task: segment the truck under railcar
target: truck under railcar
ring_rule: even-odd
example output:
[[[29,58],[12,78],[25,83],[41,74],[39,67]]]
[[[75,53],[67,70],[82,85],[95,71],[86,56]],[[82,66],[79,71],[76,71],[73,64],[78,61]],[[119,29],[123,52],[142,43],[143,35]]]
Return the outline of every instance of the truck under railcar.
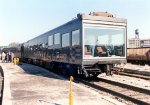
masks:
[[[37,37],[30,40],[23,44],[22,48],[22,53],[21,55],[23,60],[26,62],[38,65],[49,69],[55,72],[63,73],[65,75],[83,75],[86,77],[97,76],[101,73],[105,72],[108,74],[110,74],[113,67],[116,64],[126,63],[126,34],[127,23],[126,19],[122,19],[118,18],[112,16],[114,15],[104,12],[93,12],[88,15],[82,14],[78,14],[76,19],[72,20],[67,23],[47,32]]]

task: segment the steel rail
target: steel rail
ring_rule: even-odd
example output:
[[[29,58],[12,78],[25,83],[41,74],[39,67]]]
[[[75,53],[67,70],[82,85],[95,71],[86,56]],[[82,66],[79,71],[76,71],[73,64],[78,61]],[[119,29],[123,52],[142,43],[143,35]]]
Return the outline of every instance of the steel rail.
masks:
[[[146,80],[150,80],[150,76],[148,76],[140,74],[131,73],[125,72],[120,72],[117,74],[121,75],[133,77],[138,78],[145,79]]]
[[[118,75],[122,75],[132,77],[139,78],[147,80],[150,80],[150,76],[149,75],[141,74],[132,72],[122,71],[118,71],[123,68],[115,67],[112,69],[114,70],[113,73]],[[132,69],[127,69],[130,70]]]

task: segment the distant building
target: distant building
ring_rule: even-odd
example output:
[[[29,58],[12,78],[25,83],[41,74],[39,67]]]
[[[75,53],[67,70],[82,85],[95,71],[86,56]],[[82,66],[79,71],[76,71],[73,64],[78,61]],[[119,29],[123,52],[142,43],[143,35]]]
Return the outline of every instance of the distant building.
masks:
[[[150,39],[143,39],[141,40],[140,41],[141,47],[150,47]]]
[[[141,47],[140,44],[139,31],[137,28],[135,31],[135,38],[132,38],[128,39],[128,44],[127,48],[140,48]]]
[[[132,38],[128,39],[128,46],[126,47],[131,48],[140,48],[141,47],[140,44],[140,39],[138,38]]]

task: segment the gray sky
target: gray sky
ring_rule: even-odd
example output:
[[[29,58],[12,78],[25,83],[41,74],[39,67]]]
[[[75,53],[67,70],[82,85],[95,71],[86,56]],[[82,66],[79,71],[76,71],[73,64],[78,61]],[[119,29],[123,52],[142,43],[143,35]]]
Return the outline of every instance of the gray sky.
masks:
[[[66,22],[71,20],[73,18],[79,13],[84,13],[89,14],[89,12],[94,11],[106,11],[116,15],[118,17],[122,18],[126,18],[128,22],[128,36],[129,38],[134,37],[134,31],[137,27],[139,29],[140,37],[141,38],[143,39],[148,38],[150,39],[150,20],[150,11],[149,13],[150,7],[150,0],[96,0],[0,0],[0,46],[3,45],[7,45],[12,42],[17,42],[21,43],[26,41],[50,30]]]

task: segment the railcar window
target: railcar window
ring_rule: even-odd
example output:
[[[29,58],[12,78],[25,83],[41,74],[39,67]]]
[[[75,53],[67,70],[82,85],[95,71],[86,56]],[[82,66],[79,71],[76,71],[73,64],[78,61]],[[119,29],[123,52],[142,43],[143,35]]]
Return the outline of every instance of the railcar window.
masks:
[[[54,44],[60,44],[60,33],[56,33],[54,36]]]
[[[125,56],[125,28],[116,28],[100,27],[95,27],[93,26],[89,27],[85,27],[84,41],[85,49],[88,49],[84,51],[90,52],[88,53],[85,52],[85,55],[89,54],[93,56],[94,57],[113,57],[117,56],[121,57]]]
[[[54,45],[53,44],[53,35],[52,35],[48,37],[48,46]]]
[[[70,46],[70,33],[64,33],[66,34],[62,34],[62,47]]]
[[[72,46],[77,45],[81,44],[80,43],[80,30],[74,30],[76,31],[72,31]]]

